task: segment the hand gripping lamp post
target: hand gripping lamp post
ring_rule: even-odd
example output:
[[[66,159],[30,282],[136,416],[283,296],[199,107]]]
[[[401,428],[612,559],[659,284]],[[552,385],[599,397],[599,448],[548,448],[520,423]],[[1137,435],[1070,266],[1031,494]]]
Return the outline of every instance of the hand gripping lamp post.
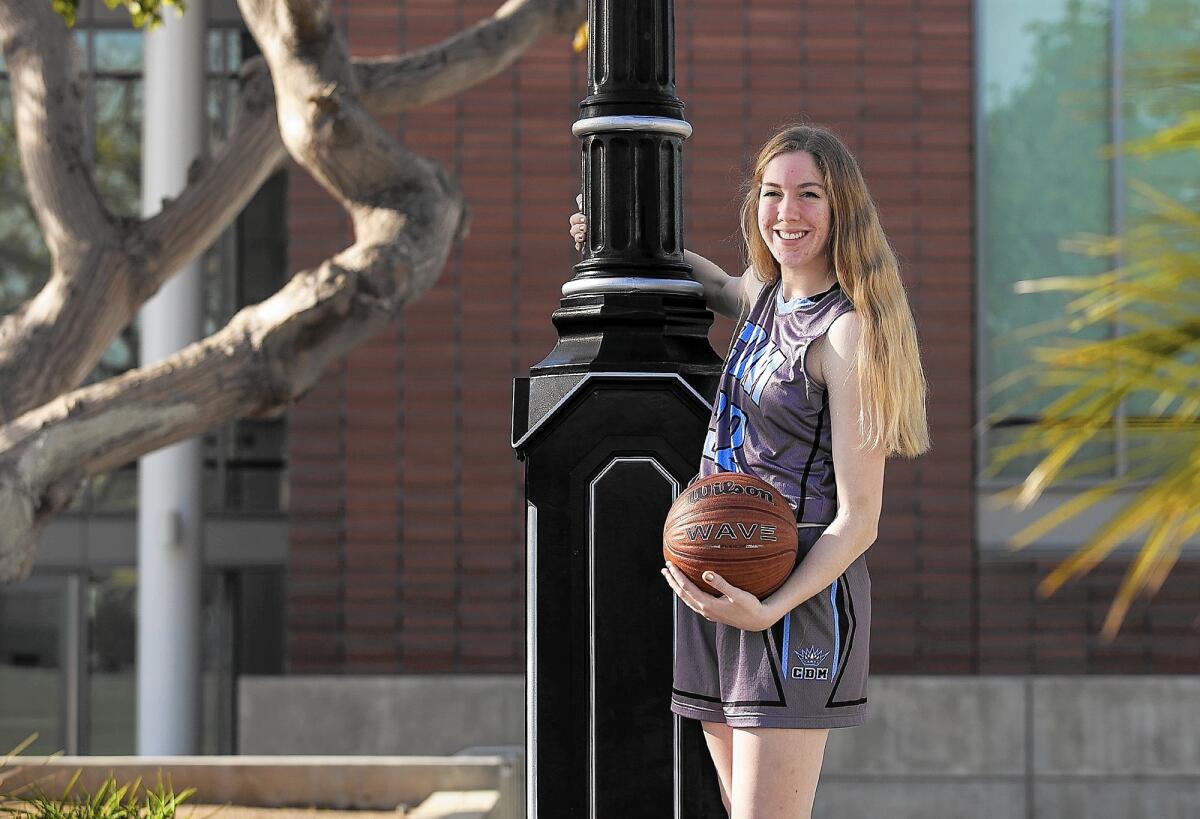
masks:
[[[671,502],[697,470],[721,362],[706,339],[713,318],[683,256],[681,168],[682,144],[691,131],[675,93],[672,0],[589,0],[588,94],[572,132],[581,140],[584,209],[590,225],[584,252],[552,318],[560,339],[548,356],[514,384],[513,445],[526,466],[527,532],[527,814],[531,819],[725,816],[698,724],[669,713],[674,597],[661,578],[661,527]]]

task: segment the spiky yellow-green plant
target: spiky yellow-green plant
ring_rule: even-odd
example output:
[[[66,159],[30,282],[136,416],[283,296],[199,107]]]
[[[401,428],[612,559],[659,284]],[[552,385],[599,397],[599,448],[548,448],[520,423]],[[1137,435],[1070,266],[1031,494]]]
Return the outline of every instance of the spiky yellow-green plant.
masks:
[[[11,819],[175,819],[179,806],[195,793],[195,789],[187,789],[177,794],[169,783],[164,785],[160,776],[156,788],[144,787],[140,778],[122,786],[111,775],[104,780],[95,794],[75,789],[82,775],[82,769],[76,769],[59,797],[48,795],[41,787],[39,779],[29,782],[11,792],[0,790],[0,817]],[[0,783],[21,768],[15,763],[20,753],[35,741],[38,735],[33,733],[0,760]],[[212,811],[203,818],[208,819],[217,812]]]
[[[1051,277],[1018,282],[1017,292],[1075,292],[1061,320],[1024,328],[1026,338],[1115,322],[1123,331],[1100,341],[1066,337],[1032,350],[1030,364],[991,386],[995,391],[1021,384],[1054,391],[1055,397],[1014,442],[996,451],[988,471],[994,473],[1016,457],[1037,454],[1041,459],[1020,484],[1000,494],[999,499],[1024,509],[1056,480],[1095,474],[1096,469],[1111,468],[1115,455],[1081,459],[1084,445],[1114,441],[1121,402],[1136,397],[1149,411],[1120,420],[1127,470],[1081,493],[1012,536],[1010,547],[1020,550],[1060,524],[1124,488],[1136,487],[1131,499],[1087,541],[1040,582],[1039,594],[1046,598],[1068,581],[1082,577],[1107,557],[1124,540],[1145,535],[1108,612],[1100,635],[1111,643],[1138,595],[1154,596],[1176,563],[1185,542],[1200,529],[1200,322],[1200,213],[1197,203],[1174,197],[1134,179],[1129,186],[1144,217],[1122,236],[1080,236],[1063,243],[1066,249],[1096,257],[1113,257],[1121,262],[1100,275]],[[1129,156],[1160,156],[1173,151],[1200,151],[1200,112],[1191,112],[1151,135],[1117,148]],[[1025,395],[990,415],[995,422],[1029,397]]]

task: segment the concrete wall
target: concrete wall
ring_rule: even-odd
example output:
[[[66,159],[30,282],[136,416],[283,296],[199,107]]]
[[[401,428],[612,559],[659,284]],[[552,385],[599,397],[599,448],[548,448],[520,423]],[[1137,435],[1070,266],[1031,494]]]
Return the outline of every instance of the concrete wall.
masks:
[[[1200,679],[1191,677],[1133,676],[1126,677],[878,677],[872,680],[868,693],[873,709],[866,725],[856,730],[832,732],[814,814],[830,819],[870,816],[999,819],[1038,817],[1093,819],[1184,818],[1200,817]]]
[[[238,686],[238,752],[244,754],[441,755],[456,753],[468,747],[524,744],[524,682],[519,675],[443,675],[347,676],[242,676]]]
[[[862,728],[831,731],[814,814],[825,819],[860,819],[864,817],[963,819],[1139,819],[1194,819],[1200,815],[1200,678],[1188,676],[1038,676],[943,677],[878,675],[869,682],[870,716]],[[240,736],[244,753],[451,753],[475,745],[520,744],[523,740],[523,682],[521,677],[286,677],[242,679]]]

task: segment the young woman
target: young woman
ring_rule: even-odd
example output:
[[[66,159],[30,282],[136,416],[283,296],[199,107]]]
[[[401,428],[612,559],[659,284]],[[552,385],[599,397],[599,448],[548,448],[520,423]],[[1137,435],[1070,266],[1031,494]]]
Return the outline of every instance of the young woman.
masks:
[[[830,130],[804,125],[779,130],[758,152],[740,211],[748,268],[734,278],[703,257],[685,251],[711,309],[738,320],[702,454],[700,476],[722,471],[750,472],[775,486],[795,510],[800,541],[799,562],[784,586],[762,601],[714,575],[704,577],[721,595],[706,594],[668,563],[662,573],[678,597],[672,711],[700,721],[718,774],[724,804],[732,819],[792,819],[810,816],[829,729],[860,725],[866,720],[871,600],[865,553],[877,537],[886,456],[916,457],[930,448],[925,408],[926,387],[914,324],[895,258],[855,160]],[[571,216],[572,234],[580,247],[587,228],[582,213]]]

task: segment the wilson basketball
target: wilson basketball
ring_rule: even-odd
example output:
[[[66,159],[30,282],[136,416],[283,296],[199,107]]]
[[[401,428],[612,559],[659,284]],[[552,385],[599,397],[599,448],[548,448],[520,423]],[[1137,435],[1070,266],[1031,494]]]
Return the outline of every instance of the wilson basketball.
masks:
[[[677,567],[704,591],[711,594],[720,594],[701,579],[704,571],[714,571],[730,583],[763,598],[780,587],[791,573],[797,558],[798,537],[794,514],[785,499],[768,483],[749,474],[725,472],[711,475],[695,482],[676,498],[666,518],[663,531],[663,553],[665,558]]]

